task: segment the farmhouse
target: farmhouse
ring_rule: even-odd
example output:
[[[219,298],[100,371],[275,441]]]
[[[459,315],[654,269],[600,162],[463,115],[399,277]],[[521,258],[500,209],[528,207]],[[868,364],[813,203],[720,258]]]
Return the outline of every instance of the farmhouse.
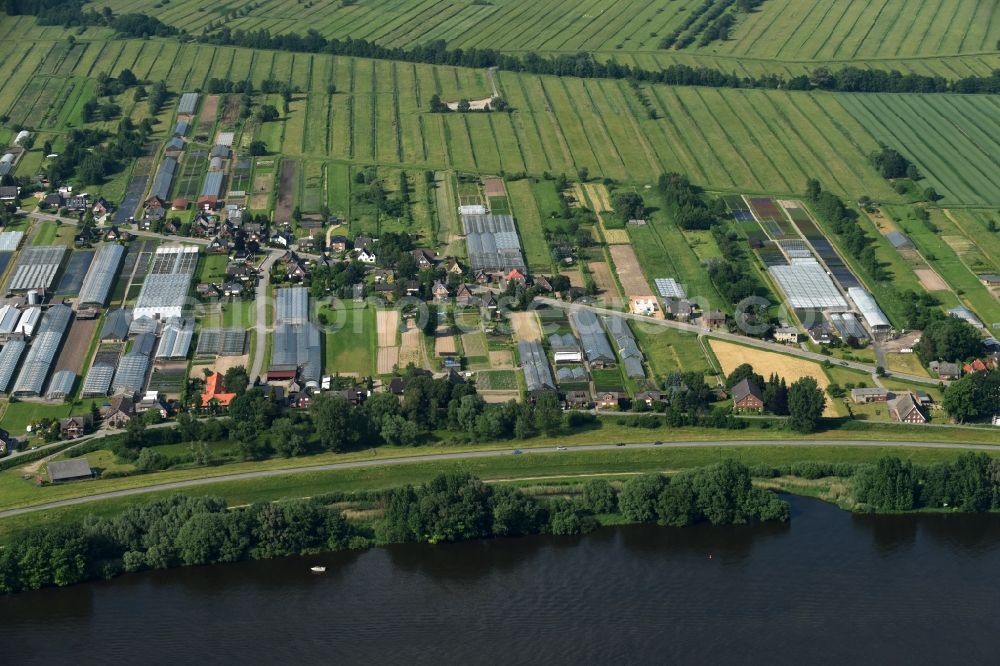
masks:
[[[130,422],[135,415],[135,406],[132,397],[127,395],[121,394],[114,397],[102,413],[104,424],[116,428],[123,428]]]
[[[60,420],[60,432],[65,439],[73,439],[78,438],[86,434],[91,430],[93,423],[90,414],[82,416],[73,416],[66,418]]]
[[[206,380],[206,389],[201,395],[201,407],[208,407],[215,404],[221,407],[228,407],[232,400],[236,397],[235,393],[227,392],[223,384],[223,376],[217,372],[210,375]]]
[[[732,388],[732,392],[734,407],[734,411],[738,413],[762,413],[764,409],[764,402],[763,395],[759,386],[748,378],[742,380]]]
[[[979,274],[978,277],[982,283],[986,286],[1000,286],[1000,274]]]
[[[774,337],[777,342],[782,343],[794,343],[798,342],[798,336],[799,334],[797,329],[793,327],[781,327],[774,330]]]
[[[894,420],[901,423],[920,424],[926,423],[927,419],[918,406],[911,393],[907,392],[897,397],[889,403],[889,412]]]

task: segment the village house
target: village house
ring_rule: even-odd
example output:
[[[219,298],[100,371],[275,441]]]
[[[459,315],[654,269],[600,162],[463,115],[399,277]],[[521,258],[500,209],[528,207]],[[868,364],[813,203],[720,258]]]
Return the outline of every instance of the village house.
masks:
[[[104,224],[106,221],[108,216],[112,211],[112,205],[102,198],[95,201],[91,208],[92,215],[98,224]]]
[[[996,286],[1000,286],[1000,274],[981,274],[977,276],[985,286],[991,287]]]
[[[442,303],[448,300],[449,294],[447,286],[440,281],[435,281],[432,288],[432,295],[435,302]]]
[[[472,306],[475,302],[476,298],[470,286],[466,284],[462,284],[456,289],[455,301],[457,305],[464,307]]]
[[[567,391],[565,395],[564,404],[564,409],[589,409],[591,406],[590,396],[586,391],[578,390]]]
[[[201,407],[206,408],[215,405],[225,408],[236,398],[236,394],[227,392],[223,384],[223,375],[217,372],[208,376],[205,390],[201,395]]]
[[[961,374],[961,369],[957,363],[937,361],[931,361],[929,365],[930,370],[938,375],[939,379],[946,380],[956,380],[960,378]]]
[[[373,265],[377,262],[377,258],[373,251],[366,249],[357,250],[357,260],[361,263],[369,265]]]
[[[134,402],[131,396],[121,394],[113,397],[110,403],[102,412],[102,416],[104,424],[114,428],[122,428],[126,427],[136,414]]]
[[[452,257],[447,261],[445,269],[448,274],[462,275],[464,273],[464,269],[456,257]]]
[[[167,404],[157,391],[147,391],[139,402],[135,406],[135,410],[138,415],[150,411],[154,411],[158,413],[161,419],[166,419],[169,414],[169,410]]]
[[[64,439],[75,439],[87,434],[91,431],[93,424],[92,417],[88,414],[81,416],[73,416],[66,418],[60,420],[60,433]]]
[[[434,252],[426,248],[417,248],[412,251],[412,255],[419,269],[424,269],[433,267],[436,264],[437,260]]]
[[[627,394],[615,391],[606,391],[598,393],[596,401],[596,408],[599,410],[617,410],[622,408],[627,400]]]
[[[374,248],[374,239],[371,237],[364,234],[360,234],[355,237],[353,244],[354,249],[359,251],[364,250],[372,251]]]
[[[527,278],[523,272],[515,268],[510,271],[504,278],[505,286],[513,282],[514,283],[520,286],[525,286],[527,283]]]
[[[494,318],[498,317],[498,301],[492,293],[486,293],[481,297],[480,306],[481,310],[490,318]]]
[[[710,328],[718,328],[726,326],[727,317],[724,312],[717,310],[710,310],[704,314],[701,319],[704,326]]]
[[[0,429],[0,456],[3,456],[9,453],[14,449],[15,441],[6,430]]]
[[[107,231],[104,236],[105,241],[112,242],[116,242],[120,241],[125,242],[130,241],[131,235],[127,230],[121,229],[115,226],[111,226]]]
[[[913,397],[911,393],[907,392],[900,395],[889,403],[889,412],[891,417],[896,421],[901,423],[916,424],[923,424],[927,422],[927,418],[920,409]]]
[[[41,202],[40,202],[43,208],[61,208],[64,200],[62,195],[57,192],[52,192],[45,195]]]
[[[655,390],[637,392],[635,396],[635,401],[646,404],[648,408],[653,408],[658,404],[667,404],[669,401],[669,397],[666,392]]]
[[[732,393],[735,413],[763,413],[764,409],[764,401],[762,391],[758,385],[747,377],[732,387]]]
[[[342,235],[334,235],[330,237],[329,248],[331,252],[338,254],[344,253],[348,248],[348,239]]]
[[[674,319],[680,321],[688,321],[691,317],[693,313],[693,308],[691,302],[687,299],[678,299],[674,298],[667,301],[666,306],[666,312]]]
[[[793,344],[798,342],[799,333],[797,329],[793,327],[781,327],[774,330],[774,338],[777,342],[787,344]]]

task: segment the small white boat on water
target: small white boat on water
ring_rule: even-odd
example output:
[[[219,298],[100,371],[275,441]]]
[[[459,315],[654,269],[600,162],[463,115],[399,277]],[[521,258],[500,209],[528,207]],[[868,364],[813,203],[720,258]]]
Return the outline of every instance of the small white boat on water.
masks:
[[[313,573],[325,573],[326,571],[326,567],[324,566],[314,566],[310,568]]]

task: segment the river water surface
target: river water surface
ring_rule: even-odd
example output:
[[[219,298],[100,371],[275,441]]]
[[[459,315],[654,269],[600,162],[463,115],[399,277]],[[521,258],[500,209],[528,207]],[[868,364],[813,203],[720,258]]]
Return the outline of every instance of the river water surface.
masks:
[[[142,573],[109,581],[0,598],[0,663],[262,664],[267,663],[648,663],[697,662],[843,663],[850,661],[902,663],[997,663],[1000,653],[1000,516],[927,515],[890,517],[855,516],[814,500],[790,498],[794,512],[790,525],[672,528],[637,526],[605,529],[580,538],[539,537],[436,546],[417,545],[320,556]],[[325,576],[308,572],[314,563],[328,566]]]

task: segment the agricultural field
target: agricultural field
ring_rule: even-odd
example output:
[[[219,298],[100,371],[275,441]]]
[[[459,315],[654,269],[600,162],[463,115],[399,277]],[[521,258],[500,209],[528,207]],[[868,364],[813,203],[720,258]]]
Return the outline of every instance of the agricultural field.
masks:
[[[915,163],[925,177],[920,186],[932,185],[942,197],[942,204],[959,205],[1000,205],[1000,103],[994,95],[923,95],[843,94],[835,96],[841,105],[861,124],[868,128],[877,139],[897,149]]]
[[[361,378],[373,375],[376,330],[374,309],[366,306],[352,307],[353,303],[343,303],[344,307],[335,312],[321,307],[319,313],[327,317],[328,325],[326,332],[325,367],[330,374],[351,375]]]

